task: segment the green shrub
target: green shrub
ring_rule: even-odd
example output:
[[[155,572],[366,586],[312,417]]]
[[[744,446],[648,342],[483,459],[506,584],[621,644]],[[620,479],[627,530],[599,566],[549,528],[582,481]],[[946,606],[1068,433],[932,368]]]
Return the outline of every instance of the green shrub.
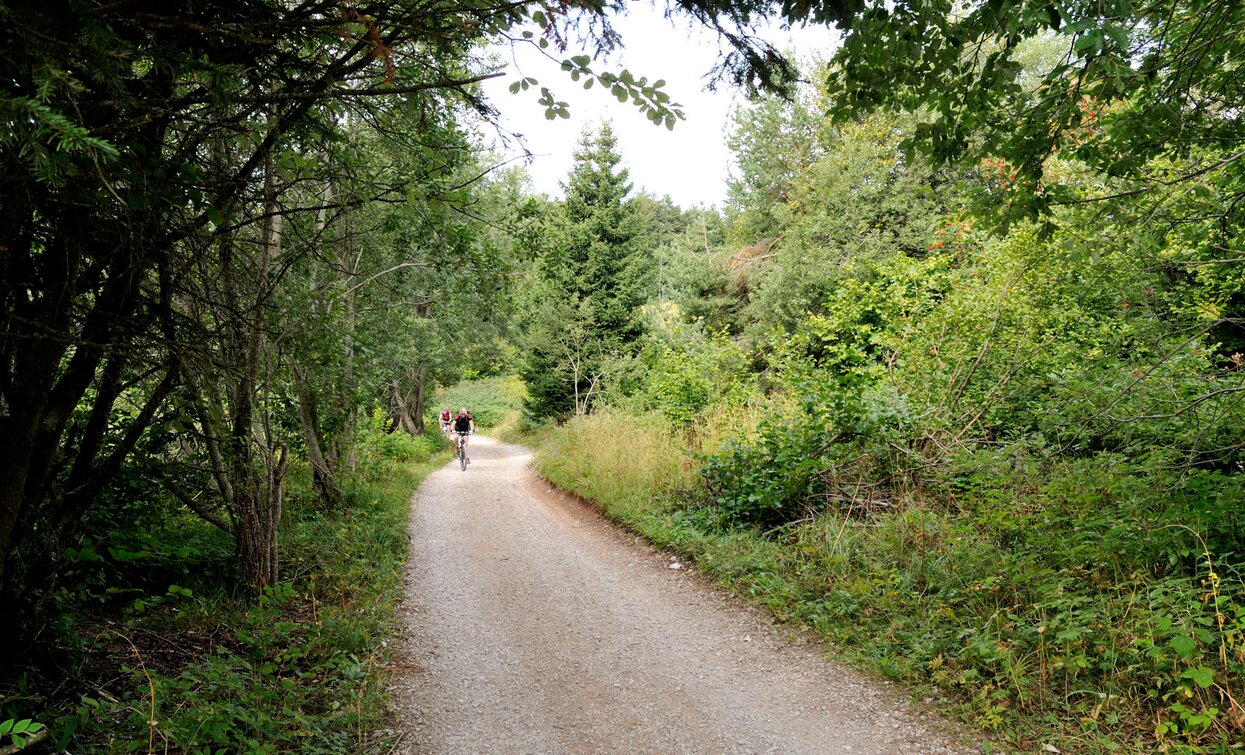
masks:
[[[650,342],[640,356],[645,368],[640,388],[641,398],[644,408],[660,411],[671,423],[681,427],[687,427],[700,418],[712,407],[740,399],[747,394],[753,381],[747,370],[748,364],[744,350],[723,332],[708,338],[672,338]]]
[[[768,527],[799,519],[828,506],[847,511],[865,512],[874,505],[874,480],[895,481],[901,470],[894,450],[903,447],[907,421],[903,403],[879,388],[868,389],[864,380],[847,374],[835,380],[807,380],[792,388],[793,405],[775,405],[775,410],[763,418],[754,436],[729,439],[720,450],[702,458],[699,470],[711,507],[717,510],[725,524],[755,524]]]
[[[889,496],[871,508],[815,494],[829,489],[825,472],[836,462],[871,457],[870,466],[850,467],[862,486],[912,462],[908,454],[887,458],[875,450],[903,439],[881,425],[902,431],[906,420],[874,407],[876,393],[835,392],[823,384],[766,413],[754,435],[736,429],[724,451],[699,454],[699,478],[715,495],[708,501],[688,494],[687,479],[663,449],[686,445],[668,425],[612,413],[573,421],[543,440],[539,469],[561,485],[602,502],[605,510],[654,541],[694,560],[700,569],[785,619],[809,625],[835,643],[843,655],[889,677],[925,688],[978,727],[993,733],[1007,751],[1035,751],[1050,743],[1063,751],[1210,753],[1241,752],[1243,734],[1235,694],[1245,676],[1245,586],[1237,553],[1211,550],[1210,543],[1229,541],[1235,520],[1227,501],[1240,498],[1233,475],[1174,467],[1164,456],[1136,460],[1117,453],[1067,459],[1036,444],[961,448],[906,486],[888,483]]]
[[[76,610],[63,612],[54,629],[63,634],[75,677],[93,680],[106,673],[88,697],[76,692],[51,702],[36,720],[46,721],[60,749],[77,752],[213,752],[352,753],[385,746],[375,741],[387,711],[384,639],[394,631],[395,606],[401,598],[409,495],[429,466],[417,467],[404,460],[412,453],[426,457],[437,437],[392,442],[380,429],[360,451],[360,471],[342,481],[349,510],[327,514],[314,504],[309,473],[292,473],[280,536],[282,582],[266,589],[257,604],[235,592],[226,539],[205,523],[190,516],[168,519],[147,534],[153,542],[141,551],[115,534],[94,543],[83,542],[66,554],[73,567],[67,572],[89,586],[102,570],[100,587],[77,597]],[[134,566],[143,566],[144,580],[121,580]],[[222,569],[203,568],[203,557],[224,558]],[[156,547],[167,542],[180,542],[182,550]],[[375,417],[361,431],[383,427]]]

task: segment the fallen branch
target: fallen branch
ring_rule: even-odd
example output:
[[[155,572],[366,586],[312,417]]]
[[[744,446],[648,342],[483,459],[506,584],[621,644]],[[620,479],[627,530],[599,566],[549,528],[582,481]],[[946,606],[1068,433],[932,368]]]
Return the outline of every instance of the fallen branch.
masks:
[[[15,744],[11,744],[0,747],[0,755],[11,755],[49,738],[51,735],[51,729],[45,728],[24,738],[25,744],[19,746]]]

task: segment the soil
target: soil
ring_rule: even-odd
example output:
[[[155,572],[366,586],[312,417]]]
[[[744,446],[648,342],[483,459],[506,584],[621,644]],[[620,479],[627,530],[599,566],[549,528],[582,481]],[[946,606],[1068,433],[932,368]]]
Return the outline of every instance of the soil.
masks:
[[[687,567],[614,526],[591,507],[548,486],[531,471],[529,450],[474,436],[467,471],[450,464],[428,477],[412,499],[402,655],[393,684],[399,715],[396,753],[965,753],[982,751],[974,737],[928,708],[912,704],[898,689],[834,663],[815,639],[771,623],[767,615],[714,588]]]

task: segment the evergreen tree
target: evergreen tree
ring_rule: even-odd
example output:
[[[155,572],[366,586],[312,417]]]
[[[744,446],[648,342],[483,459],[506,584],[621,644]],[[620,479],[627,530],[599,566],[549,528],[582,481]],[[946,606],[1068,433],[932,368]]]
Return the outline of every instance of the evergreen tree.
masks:
[[[547,227],[548,248],[536,267],[528,317],[529,355],[522,372],[530,394],[526,408],[529,418],[562,417],[589,412],[612,368],[634,354],[641,329],[637,314],[651,269],[647,251],[645,225],[630,194],[632,188],[611,126],[606,122],[596,134],[585,133],[577,149],[572,170],[563,186],[567,198],[551,213]]]

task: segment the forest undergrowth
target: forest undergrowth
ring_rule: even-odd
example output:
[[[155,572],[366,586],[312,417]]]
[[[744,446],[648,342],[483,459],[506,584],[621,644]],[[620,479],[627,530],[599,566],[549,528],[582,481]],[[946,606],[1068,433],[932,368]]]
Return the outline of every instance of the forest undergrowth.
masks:
[[[279,543],[284,564],[281,582],[263,588],[257,599],[235,589],[231,544],[225,535],[151,491],[129,490],[128,520],[100,521],[67,557],[73,562],[53,595],[58,620],[41,640],[58,651],[42,668],[24,670],[5,706],[37,722],[33,735],[69,752],[358,753],[387,751],[387,678],[407,545],[406,526],[411,492],[443,459],[443,445],[435,432],[418,438],[374,431],[360,447],[357,473],[344,483],[345,509],[329,513],[320,508],[306,468],[291,470]]]
[[[557,433],[537,434],[539,469],[551,481],[598,503],[610,517],[687,559],[722,585],[770,609],[777,620],[811,628],[827,640],[837,657],[910,687],[990,735],[1003,752],[1035,752],[1049,746],[1064,752],[1238,752],[1242,746],[1242,631],[1245,627],[1245,587],[1236,555],[1213,553],[1191,528],[1163,523],[1161,511],[1185,498],[1239,500],[1235,481],[1141,466],[1112,454],[1073,460],[1046,459],[1022,448],[966,454],[907,483],[867,492],[870,480],[858,480],[857,495],[811,505],[792,521],[768,525],[739,521],[738,507],[757,504],[758,490],[739,478],[723,483],[722,465],[742,433],[756,440],[758,410],[747,416],[714,415],[694,432],[676,431],[664,418],[613,412],[573,420]],[[765,462],[776,475],[795,472],[792,459],[771,458]]]

